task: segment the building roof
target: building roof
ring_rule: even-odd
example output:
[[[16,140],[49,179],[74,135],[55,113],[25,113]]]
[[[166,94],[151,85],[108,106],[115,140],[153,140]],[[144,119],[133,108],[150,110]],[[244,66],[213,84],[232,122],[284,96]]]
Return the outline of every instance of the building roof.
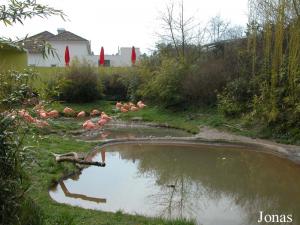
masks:
[[[71,32],[67,31],[64,31],[60,33],[49,38],[49,41],[89,41]]]
[[[44,43],[50,41],[84,41],[88,42],[89,41],[85,39],[68,31],[64,31],[59,33],[60,34],[55,35],[47,31],[45,31],[30,37],[26,38],[23,40],[18,42],[19,45],[28,50],[29,53],[41,53],[43,49]]]
[[[43,46],[44,46],[44,42],[55,35],[47,31],[44,31],[33,36],[25,38],[25,39],[18,42],[19,45],[28,50],[29,53],[38,53],[42,52]]]

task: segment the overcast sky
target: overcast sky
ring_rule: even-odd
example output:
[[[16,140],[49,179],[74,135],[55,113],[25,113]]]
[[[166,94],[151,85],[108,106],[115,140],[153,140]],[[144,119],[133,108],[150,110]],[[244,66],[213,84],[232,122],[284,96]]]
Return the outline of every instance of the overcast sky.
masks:
[[[155,43],[158,39],[155,33],[159,32],[161,22],[159,18],[166,5],[169,0],[71,0],[37,0],[37,2],[46,4],[53,7],[63,10],[68,17],[68,21],[64,21],[57,17],[51,17],[47,20],[37,18],[25,21],[24,25],[15,25],[12,27],[6,27],[0,24],[0,35],[12,38],[19,37],[30,36],[46,30],[56,34],[58,28],[63,28],[91,41],[93,50],[95,54],[99,54],[100,48],[103,45],[106,54],[113,54],[117,52],[118,46],[123,47],[128,47],[133,46],[140,47],[142,52],[147,52],[154,47]],[[223,18],[232,22],[233,24],[246,26],[247,20],[247,0],[184,0],[185,12],[186,16],[194,16],[196,21],[198,21],[204,26],[210,18],[214,16],[219,15]]]

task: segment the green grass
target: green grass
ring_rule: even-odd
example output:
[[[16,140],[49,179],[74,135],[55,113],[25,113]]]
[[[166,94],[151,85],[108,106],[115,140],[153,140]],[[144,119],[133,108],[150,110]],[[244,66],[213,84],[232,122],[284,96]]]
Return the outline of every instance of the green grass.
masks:
[[[137,112],[132,112],[124,113],[116,112],[115,107],[116,102],[112,101],[99,100],[95,102],[81,104],[57,102],[51,103],[48,107],[48,109],[55,109],[61,111],[66,107],[72,107],[76,112],[83,111],[90,112],[94,109],[97,109],[101,111],[105,111],[107,114],[116,116],[124,120],[131,120],[139,116],[144,122],[154,122],[162,125],[184,130],[194,134],[198,133],[201,126],[207,126],[234,133],[246,136],[254,137],[269,138],[268,132],[262,131],[262,127],[253,126],[249,126],[246,120],[241,118],[230,119],[225,117],[214,108],[196,108],[184,111],[176,111],[168,110],[155,106],[150,105]]]
[[[154,122],[176,128],[182,129],[194,134],[199,132],[199,128],[202,126],[207,126],[219,129],[220,130],[228,131],[245,136],[256,137],[260,136],[259,131],[253,128],[247,127],[245,122],[241,119],[229,119],[225,117],[214,108],[200,108],[184,111],[175,112],[173,111],[162,109],[158,107],[152,107],[150,106],[138,112],[130,112],[126,114],[123,114],[120,116],[122,119],[129,120],[135,117],[141,117],[145,121]]]

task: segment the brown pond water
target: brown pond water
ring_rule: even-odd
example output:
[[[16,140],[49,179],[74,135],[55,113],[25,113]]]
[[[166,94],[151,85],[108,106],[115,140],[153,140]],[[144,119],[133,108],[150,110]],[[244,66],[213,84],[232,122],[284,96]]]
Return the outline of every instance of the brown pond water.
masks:
[[[150,144],[119,144],[105,147],[102,151],[102,157],[105,150],[105,156],[106,168],[101,168],[92,166],[85,169],[79,174],[70,177],[62,181],[50,191],[50,195],[55,201],[85,208],[114,212],[120,210],[132,214],[142,214],[148,216],[161,216],[167,218],[188,218],[196,220],[198,224],[209,225],[256,225],[259,217],[259,211],[269,214],[293,214],[293,222],[288,224],[300,225],[300,166],[282,158],[250,150],[229,148],[210,147],[198,145]],[[101,154],[97,153],[93,160],[101,161]]]
[[[105,125],[104,129],[101,129],[83,132],[83,133],[77,136],[79,139],[86,140],[96,140],[117,139],[124,138],[128,139],[137,138],[160,137],[187,137],[193,135],[183,130],[168,128],[159,128],[145,125],[136,123],[122,122],[114,122],[114,121]]]

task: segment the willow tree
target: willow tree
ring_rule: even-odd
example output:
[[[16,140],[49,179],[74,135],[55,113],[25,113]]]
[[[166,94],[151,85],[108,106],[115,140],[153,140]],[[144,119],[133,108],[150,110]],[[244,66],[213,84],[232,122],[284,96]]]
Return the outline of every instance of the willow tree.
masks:
[[[300,61],[300,23],[299,18],[300,4],[300,0],[249,0],[249,21],[253,24],[255,21],[263,30],[259,33],[254,29],[250,29],[249,42],[253,44],[249,46],[249,51],[252,51],[253,57],[253,74],[259,73],[264,75],[266,86],[262,86],[261,93],[267,93],[264,106],[269,122],[277,122],[280,113],[287,113],[283,110],[299,107],[300,98],[299,93],[299,87],[300,69],[299,65]],[[259,34],[262,38],[263,45],[262,53],[263,63],[261,68],[257,68],[255,61],[257,45],[255,45]]]
[[[300,7],[299,0],[293,0],[294,17],[296,18],[291,25],[290,24],[289,31],[290,37],[288,45],[289,50],[289,54],[288,63],[289,61],[288,74],[289,88],[290,98],[293,104],[299,103],[299,94],[297,97],[297,80],[299,83],[300,73],[300,28],[299,9]]]

